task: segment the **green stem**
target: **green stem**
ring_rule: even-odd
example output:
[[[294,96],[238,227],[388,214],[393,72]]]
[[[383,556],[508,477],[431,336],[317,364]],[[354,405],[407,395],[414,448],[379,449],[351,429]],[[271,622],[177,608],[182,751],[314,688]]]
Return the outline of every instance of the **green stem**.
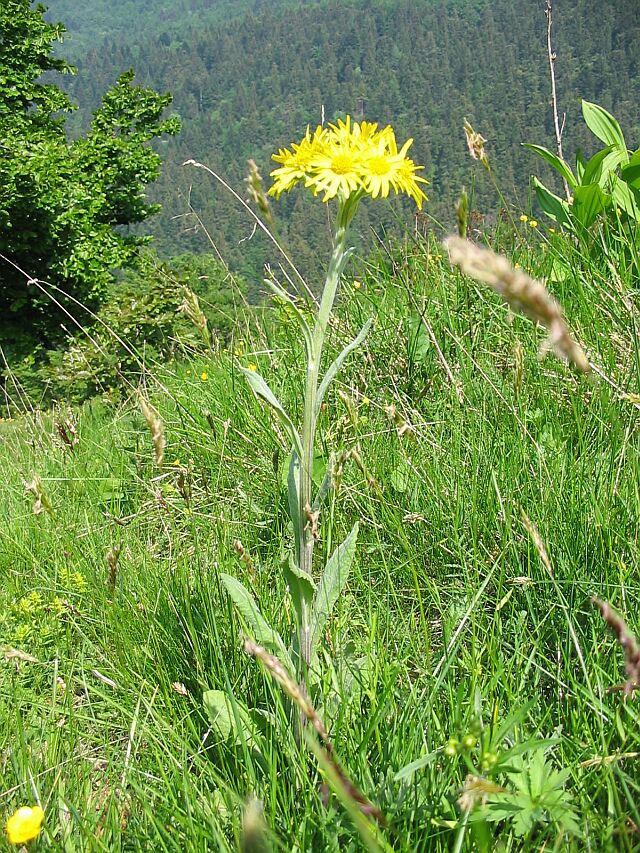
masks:
[[[355,211],[359,198],[355,197],[341,201],[338,212],[334,247],[329,266],[314,329],[308,349],[302,436],[302,455],[299,477],[299,529],[296,533],[299,545],[300,569],[311,576],[315,541],[309,515],[312,504],[312,480],[317,419],[316,406],[320,366],[326,331],[333,307],[347,250],[346,242],[348,226]],[[311,639],[308,606],[304,605],[299,629],[299,638],[303,683],[306,682],[305,674],[311,662]]]

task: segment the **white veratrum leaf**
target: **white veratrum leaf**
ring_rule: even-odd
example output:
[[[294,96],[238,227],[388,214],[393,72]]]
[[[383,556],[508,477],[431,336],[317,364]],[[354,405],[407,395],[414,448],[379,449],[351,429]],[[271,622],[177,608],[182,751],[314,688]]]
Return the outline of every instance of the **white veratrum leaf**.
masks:
[[[238,611],[246,622],[248,628],[252,633],[252,639],[269,649],[277,652],[283,663],[293,672],[291,661],[281,637],[266,621],[262,615],[252,594],[246,589],[242,583],[232,576],[221,572],[220,579]]]
[[[553,166],[556,171],[566,180],[570,187],[574,188],[577,184],[576,179],[567,163],[554,153],[542,146],[530,143],[523,143],[523,147],[527,148],[540,156]]]
[[[315,407],[317,413],[319,411],[325,395],[328,388],[340,369],[349,354],[361,344],[370,330],[373,322],[373,318],[369,318],[364,325],[354,340],[349,343],[341,352],[327,370],[327,371],[318,389]]]
[[[535,176],[532,181],[535,190],[538,202],[546,215],[561,225],[568,225],[570,221],[569,214],[569,208],[567,202],[548,190]]]
[[[313,603],[310,624],[312,649],[317,644],[324,629],[327,619],[346,584],[355,553],[358,530],[359,525],[356,523],[346,538],[335,550],[328,560],[317,588]]]
[[[596,137],[607,145],[613,145],[620,151],[623,156],[623,162],[627,162],[629,158],[626,143],[620,125],[614,117],[599,105],[583,100],[582,103],[582,110],[585,121],[589,128]]]
[[[300,437],[291,419],[267,383],[261,375],[256,372],[244,368],[240,368],[247,379],[251,388],[256,396],[260,398],[270,405],[287,430],[300,457],[302,454],[302,447]]]
[[[245,743],[251,746],[255,744],[255,727],[246,706],[238,699],[229,695],[226,691],[216,690],[210,690],[203,693],[203,704],[209,718],[210,724],[212,729],[220,739],[238,745]]]

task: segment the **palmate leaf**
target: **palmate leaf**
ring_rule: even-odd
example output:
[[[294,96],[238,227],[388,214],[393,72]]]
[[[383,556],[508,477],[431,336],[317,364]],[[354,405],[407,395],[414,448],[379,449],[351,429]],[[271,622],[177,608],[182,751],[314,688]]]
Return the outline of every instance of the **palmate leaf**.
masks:
[[[356,523],[346,538],[335,550],[328,560],[323,572],[314,597],[310,621],[311,641],[312,649],[317,644],[321,636],[328,618],[346,584],[355,553],[358,530],[359,525]]]

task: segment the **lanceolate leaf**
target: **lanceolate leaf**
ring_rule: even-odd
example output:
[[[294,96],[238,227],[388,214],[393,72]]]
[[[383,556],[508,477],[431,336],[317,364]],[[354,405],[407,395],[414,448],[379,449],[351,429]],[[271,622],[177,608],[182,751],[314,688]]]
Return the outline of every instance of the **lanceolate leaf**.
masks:
[[[603,108],[590,102],[582,100],[582,111],[586,124],[595,136],[607,145],[612,145],[616,147],[623,156],[623,162],[628,162],[628,152],[622,131],[619,124],[615,118]]]
[[[316,413],[319,411],[325,395],[328,388],[340,369],[342,365],[350,353],[362,343],[369,331],[373,322],[373,318],[369,318],[365,323],[361,330],[354,340],[345,347],[328,369],[319,387],[316,402]]]
[[[294,448],[291,453],[287,474],[287,491],[290,517],[293,524],[296,554],[295,553],[296,562],[299,566],[300,558],[300,546],[299,537],[297,533],[300,529],[300,509],[299,492],[300,462],[298,454]]]
[[[535,144],[527,143],[522,143],[524,147],[536,153],[552,165],[555,169],[567,182],[571,188],[575,188],[577,181],[570,168],[561,158],[546,148]]]
[[[308,608],[312,601],[316,589],[315,584],[309,574],[301,570],[296,564],[291,553],[288,562],[284,566],[284,575],[291,594],[298,619],[298,624],[302,624],[303,612],[308,612]]]
[[[291,661],[285,646],[278,632],[269,625],[261,614],[254,598],[241,582],[232,576],[222,573],[220,577],[223,584],[234,604],[246,623],[248,629],[252,634],[252,638],[259,644],[276,652],[286,666],[293,672]]]
[[[270,405],[283,424],[286,428],[299,455],[302,456],[302,449],[300,437],[291,419],[263,377],[260,374],[242,367],[241,370],[246,377],[250,386],[255,394]]]
[[[310,623],[312,649],[316,645],[321,636],[328,618],[334,606],[346,584],[355,553],[358,530],[357,522],[342,544],[337,547],[327,562],[314,597]]]

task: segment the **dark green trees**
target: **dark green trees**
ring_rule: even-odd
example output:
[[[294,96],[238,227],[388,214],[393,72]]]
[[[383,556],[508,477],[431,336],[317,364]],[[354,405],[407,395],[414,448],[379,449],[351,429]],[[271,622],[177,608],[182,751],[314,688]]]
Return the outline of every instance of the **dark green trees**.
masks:
[[[131,264],[143,239],[127,233],[129,226],[140,223],[158,209],[145,203],[145,186],[159,175],[160,159],[147,144],[162,133],[175,134],[180,128],[178,118],[161,118],[172,97],[133,85],[133,72],[126,72],[105,96],[86,135],[70,142],[65,135],[64,121],[73,108],[68,98],[54,83],[40,81],[43,72],[70,72],[74,69],[52,55],[52,42],[62,39],[63,26],[47,24],[43,18],[44,7],[31,8],[30,0],[4,0],[0,9],[0,255],[0,342],[7,356],[29,353],[36,345],[53,346],[63,337],[65,324],[68,328],[87,321],[86,311],[77,303],[94,308],[111,279],[111,271]]]

